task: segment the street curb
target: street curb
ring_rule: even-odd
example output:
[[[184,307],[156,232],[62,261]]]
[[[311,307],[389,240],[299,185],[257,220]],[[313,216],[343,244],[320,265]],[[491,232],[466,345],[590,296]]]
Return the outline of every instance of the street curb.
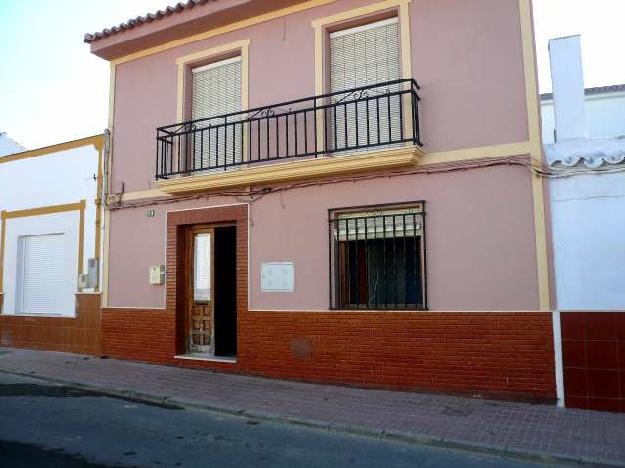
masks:
[[[114,388],[25,372],[10,369],[0,368],[0,373],[10,374],[54,383],[124,399],[172,408],[198,410],[238,417],[294,425],[314,429],[382,440],[386,440],[429,447],[448,449],[486,455],[497,456],[544,464],[582,464],[588,466],[620,466],[625,467],[625,463],[599,461],[585,457],[573,457],[566,454],[555,454],[539,451],[531,451],[464,441],[459,439],[444,438],[395,430],[383,430],[362,426],[355,426],[337,423],[331,423],[302,417],[284,416],[277,414],[213,405],[202,401],[172,396],[167,396],[120,388]]]

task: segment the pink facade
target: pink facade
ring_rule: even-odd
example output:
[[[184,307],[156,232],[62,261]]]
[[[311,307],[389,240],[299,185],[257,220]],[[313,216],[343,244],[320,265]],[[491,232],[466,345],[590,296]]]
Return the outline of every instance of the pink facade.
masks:
[[[428,247],[428,297],[430,310],[537,310],[538,304],[530,179],[527,169],[502,166],[455,173],[397,177],[299,188],[264,196],[250,205],[249,268],[250,308],[262,310],[328,310],[328,208],[420,200],[427,200],[426,230]],[[111,249],[109,261],[109,305],[113,307],[140,307],[161,308],[165,306],[165,287],[147,284],[148,265],[165,263],[165,233],[167,212],[194,208],[238,204],[233,197],[211,196],[199,200],[120,210],[111,212]],[[260,289],[260,263],[269,261],[293,261],[296,265],[294,293],[262,293]],[[156,211],[154,218],[147,218],[144,211],[149,208]]]
[[[527,141],[528,137],[526,105],[518,0],[471,0],[460,2],[449,0],[413,0],[410,4],[412,74],[421,86],[422,138],[427,153]],[[254,107],[315,95],[314,32],[310,24],[312,20],[375,2],[352,0],[343,0],[200,41],[194,42],[118,65],[116,71],[114,127],[115,131],[114,145],[113,190],[120,191],[122,181],[126,192],[146,190],[152,187],[154,179],[155,128],[176,122],[177,74],[176,58],[236,41],[250,38],[249,55],[249,106]]]
[[[523,42],[528,39],[522,28],[522,0],[417,0],[393,3],[383,15],[403,4],[409,12],[412,77],[420,83],[420,125],[425,159],[399,174],[388,169],[277,183],[273,180],[253,186],[166,196],[155,179],[156,128],[177,122],[178,58],[238,41],[249,40],[249,108],[257,107],[315,95],[315,32],[311,21],[376,3],[370,0],[337,0],[131,59],[115,64],[112,167],[109,191],[122,201],[110,206],[107,261],[107,287],[103,317],[104,352],[117,357],[241,371],[270,376],[381,386],[490,391],[552,399],[555,395],[551,317],[541,300],[536,220],[543,220],[534,208],[535,185],[530,167],[530,124]],[[329,209],[425,201],[425,271],[427,310],[337,310],[331,308]],[[175,356],[185,348],[188,295],[188,245],[185,236],[199,226],[236,222],[236,363],[180,362]],[[94,42],[91,50],[108,60],[208,30],[301,2],[234,1],[208,3]],[[294,263],[294,289],[290,292],[262,292],[261,265],[268,262]],[[147,277],[150,265],[168,265],[165,285],[151,285]],[[396,362],[406,363],[411,372],[397,371]],[[506,155],[504,144],[523,149]],[[245,190],[263,188],[267,191],[250,196]],[[415,350],[430,354],[428,363]],[[520,372],[516,377],[507,374],[514,368]]]
[[[250,304],[252,308],[325,310],[328,306],[327,241],[327,209],[334,207],[423,199],[428,201],[428,276],[430,305],[433,310],[536,310],[537,296],[533,216],[529,172],[522,169],[499,169],[454,174],[404,177],[391,181],[382,179],[295,190],[262,198],[251,206],[250,253]],[[426,153],[525,141],[528,134],[517,0],[495,0],[462,2],[414,0],[410,5],[412,64],[413,74],[422,87],[422,130]],[[195,42],[116,66],[114,160],[112,178],[112,190],[130,192],[154,188],[154,128],[176,121],[177,57],[239,40],[250,39],[249,95],[251,108],[314,94],[314,34],[310,21],[372,2],[341,1],[204,40]],[[109,302],[111,306],[164,307],[165,288],[150,286],[145,279],[148,265],[165,263],[164,232],[166,211],[237,203],[232,198],[213,196],[201,201],[158,205],[156,218],[146,218],[140,208],[112,212]],[[294,260],[297,265],[296,293],[287,295],[261,294],[259,284],[259,263],[272,260]],[[143,230],[142,236],[127,236],[138,229]],[[472,274],[477,267],[485,269],[482,275]],[[320,254],[310,257],[307,249]]]

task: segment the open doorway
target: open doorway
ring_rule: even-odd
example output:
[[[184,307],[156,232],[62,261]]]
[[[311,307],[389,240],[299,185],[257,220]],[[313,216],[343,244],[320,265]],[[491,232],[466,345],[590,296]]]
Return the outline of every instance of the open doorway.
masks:
[[[187,330],[186,349],[187,355],[203,358],[219,357],[224,358],[235,358],[237,346],[236,279],[236,225],[204,225],[189,227],[187,237],[186,262],[187,280],[186,289],[186,326]]]

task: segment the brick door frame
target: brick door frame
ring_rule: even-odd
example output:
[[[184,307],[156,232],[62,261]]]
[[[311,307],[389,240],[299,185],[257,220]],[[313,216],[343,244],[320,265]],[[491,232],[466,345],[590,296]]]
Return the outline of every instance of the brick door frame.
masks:
[[[237,356],[241,354],[239,348],[242,342],[241,335],[241,317],[248,311],[248,203],[231,205],[172,211],[166,212],[167,226],[166,286],[166,310],[175,317],[174,324],[174,349],[176,355],[186,354],[185,346],[186,332],[184,328],[184,316],[185,284],[184,279],[185,257],[185,238],[184,234],[187,228],[194,225],[205,224],[236,223],[236,269],[237,283],[236,287],[237,327]]]

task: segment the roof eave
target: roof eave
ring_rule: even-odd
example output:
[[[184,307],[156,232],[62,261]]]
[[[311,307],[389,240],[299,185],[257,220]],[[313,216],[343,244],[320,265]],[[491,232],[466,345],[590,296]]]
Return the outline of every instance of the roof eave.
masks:
[[[110,61],[176,40],[202,33],[230,24],[281,8],[305,1],[304,0],[205,0],[195,2],[194,7],[181,8],[171,7],[175,11],[167,15],[146,15],[142,21],[136,18],[114,28],[106,29],[99,33],[85,35],[85,42],[89,43],[93,54]]]

